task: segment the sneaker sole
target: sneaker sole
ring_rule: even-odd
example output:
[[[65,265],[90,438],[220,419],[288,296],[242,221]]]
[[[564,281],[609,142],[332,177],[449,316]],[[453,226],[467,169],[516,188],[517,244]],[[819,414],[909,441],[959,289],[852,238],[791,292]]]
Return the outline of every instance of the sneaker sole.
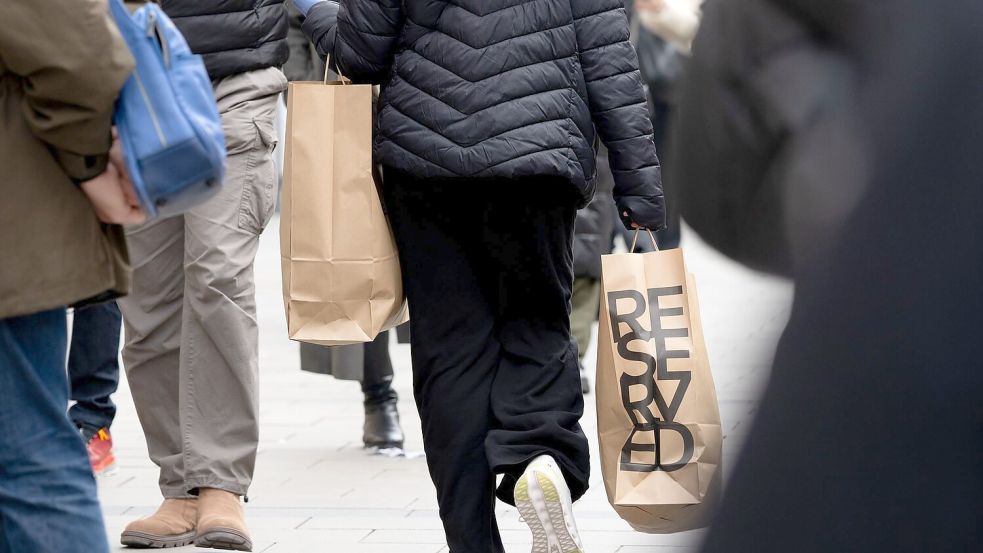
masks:
[[[363,442],[363,449],[370,449],[374,448],[383,449],[394,449],[392,448],[401,449],[405,448],[403,442]]]
[[[195,531],[184,534],[175,536],[161,536],[133,531],[123,531],[121,538],[121,544],[129,547],[141,549],[156,549],[181,547],[191,545],[195,539]]]
[[[249,537],[234,529],[230,528],[214,528],[200,534],[193,540],[196,547],[226,550],[245,551],[252,551],[253,545]]]
[[[572,513],[567,513],[555,484],[548,475],[538,471],[533,471],[534,478],[524,475],[517,484],[514,491],[515,502],[523,520],[529,527],[533,536],[532,553],[585,553],[577,545],[579,538],[572,529]]]
[[[109,477],[113,476],[117,474],[119,470],[118,466],[114,460],[112,463],[102,466],[98,469],[93,469],[94,475],[99,478],[105,477]]]

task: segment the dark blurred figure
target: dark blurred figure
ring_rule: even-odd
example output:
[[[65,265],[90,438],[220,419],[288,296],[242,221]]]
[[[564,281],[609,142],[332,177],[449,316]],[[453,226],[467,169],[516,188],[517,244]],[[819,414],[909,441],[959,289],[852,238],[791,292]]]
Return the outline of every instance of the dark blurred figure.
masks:
[[[633,17],[632,31],[639,62],[639,67],[648,92],[649,107],[657,150],[665,157],[669,146],[668,134],[669,130],[668,122],[677,98],[676,90],[682,70],[685,53],[680,49],[635,21],[643,16],[636,13]],[[680,247],[681,227],[680,214],[676,199],[679,182],[664,182],[663,187],[667,200],[667,227],[656,233],[658,245],[661,249],[670,249]],[[639,251],[652,251],[648,240],[639,240]],[[621,230],[629,247],[632,239],[623,228]]]
[[[759,414],[704,550],[708,552],[983,551],[983,346],[983,225],[979,224],[983,193],[979,135],[983,132],[983,2],[955,0],[944,4],[902,0],[872,4],[860,1],[736,0],[709,4],[685,83],[670,172],[686,176],[682,213],[706,239],[740,261],[795,276],[795,304]]]
[[[684,56],[678,49],[661,38],[643,29],[639,29],[636,47],[639,57],[640,69],[647,85],[650,110],[657,152],[669,152],[668,124],[675,98],[674,90],[681,72]],[[667,227],[656,233],[658,245],[662,249],[679,248],[681,236],[680,212],[675,200],[678,193],[678,183],[664,183],[664,193],[667,198]]]

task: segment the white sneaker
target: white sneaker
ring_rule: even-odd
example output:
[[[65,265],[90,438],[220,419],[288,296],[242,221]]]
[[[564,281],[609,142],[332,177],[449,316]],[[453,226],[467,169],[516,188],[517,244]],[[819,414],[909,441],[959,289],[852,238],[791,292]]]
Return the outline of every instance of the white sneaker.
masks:
[[[585,553],[573,515],[571,494],[560,469],[555,460],[547,454],[536,458],[528,466],[514,488],[514,496],[517,508],[533,535],[532,553]]]

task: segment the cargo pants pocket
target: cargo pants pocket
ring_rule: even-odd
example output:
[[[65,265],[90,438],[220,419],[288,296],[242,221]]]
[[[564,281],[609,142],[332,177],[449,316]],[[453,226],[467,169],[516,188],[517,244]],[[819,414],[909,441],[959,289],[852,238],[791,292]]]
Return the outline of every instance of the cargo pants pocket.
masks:
[[[272,155],[277,143],[272,120],[262,119],[252,119],[253,139],[249,149],[245,153],[245,163],[238,224],[241,229],[257,234],[262,232],[272,217],[275,208],[277,183],[275,163]]]

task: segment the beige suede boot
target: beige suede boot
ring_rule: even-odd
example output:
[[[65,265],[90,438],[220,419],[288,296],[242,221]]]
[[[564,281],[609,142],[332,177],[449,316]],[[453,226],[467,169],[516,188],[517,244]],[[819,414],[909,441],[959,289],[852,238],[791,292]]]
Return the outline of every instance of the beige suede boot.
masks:
[[[210,488],[199,488],[198,520],[197,524],[198,532],[193,544],[198,547],[243,551],[252,551],[252,542],[245,524],[244,515],[239,496],[227,491]]]
[[[196,534],[197,512],[198,499],[166,499],[155,513],[149,517],[137,520],[131,523],[126,527],[121,536],[121,544],[137,548],[169,548],[190,545],[194,540]]]

